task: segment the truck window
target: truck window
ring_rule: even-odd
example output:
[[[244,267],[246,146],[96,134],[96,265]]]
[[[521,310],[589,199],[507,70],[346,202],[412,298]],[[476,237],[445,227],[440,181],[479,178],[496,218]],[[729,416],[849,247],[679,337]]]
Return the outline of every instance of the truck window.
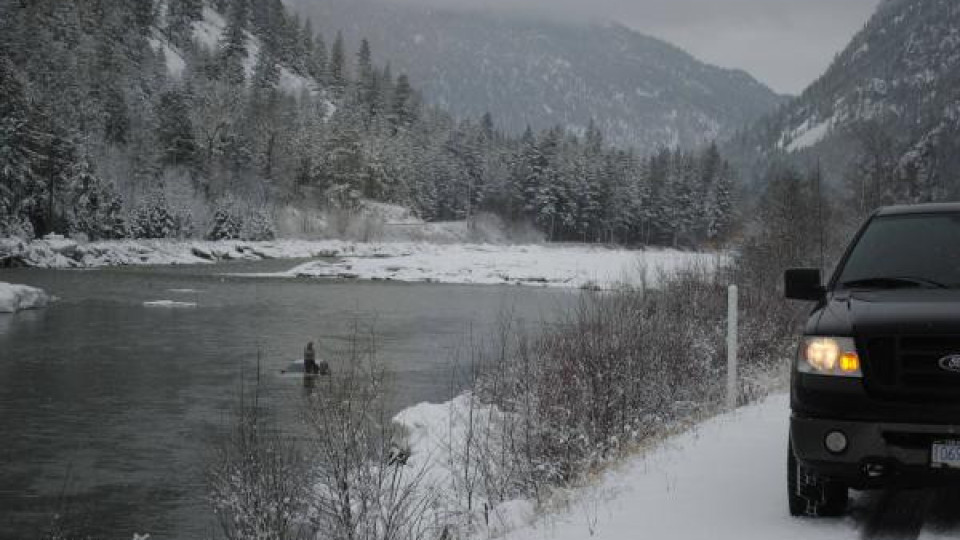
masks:
[[[880,216],[871,221],[853,249],[836,282],[841,288],[845,284],[870,282],[870,280],[901,279],[915,280],[918,285],[926,284],[950,287],[960,286],[960,214],[920,214],[916,215]]]

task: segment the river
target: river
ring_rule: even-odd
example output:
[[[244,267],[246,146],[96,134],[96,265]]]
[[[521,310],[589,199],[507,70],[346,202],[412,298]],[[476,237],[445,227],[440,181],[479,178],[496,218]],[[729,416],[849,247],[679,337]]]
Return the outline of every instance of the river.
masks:
[[[333,359],[347,347],[356,328],[375,331],[381,363],[393,375],[390,406],[394,411],[424,401],[445,401],[461,390],[463,382],[454,368],[464,362],[470,336],[481,342],[507,311],[535,327],[573,301],[576,294],[562,290],[487,286],[458,286],[226,277],[222,273],[257,273],[281,271],[296,265],[296,260],[189,267],[116,268],[88,271],[0,270],[0,281],[40,286],[61,299],[47,309],[0,316],[0,512],[0,538],[37,538],[56,513],[69,522],[80,520],[83,530],[98,538],[130,540],[134,533],[150,533],[152,540],[213,538],[217,527],[204,498],[203,468],[212,436],[227,427],[242,384],[260,369],[263,392],[273,413],[280,418],[295,418],[305,390],[300,378],[280,374],[281,369],[300,356],[307,341],[317,341],[319,354]],[[194,309],[147,308],[143,303],[158,300],[197,303]]]

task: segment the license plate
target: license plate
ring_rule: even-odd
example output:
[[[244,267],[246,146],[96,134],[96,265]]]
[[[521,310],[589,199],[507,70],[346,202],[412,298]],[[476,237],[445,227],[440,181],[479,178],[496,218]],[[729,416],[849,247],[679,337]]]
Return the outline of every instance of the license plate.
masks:
[[[931,464],[932,468],[939,468],[960,469],[960,441],[949,441],[945,442],[937,442],[932,445]]]

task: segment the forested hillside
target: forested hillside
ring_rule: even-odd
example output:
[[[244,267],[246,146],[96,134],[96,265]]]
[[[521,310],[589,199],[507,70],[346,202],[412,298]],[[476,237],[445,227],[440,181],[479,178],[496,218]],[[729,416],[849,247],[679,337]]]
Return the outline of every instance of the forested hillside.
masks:
[[[696,155],[667,151],[650,158],[606,145],[599,130],[590,125],[581,137],[559,127],[512,137],[501,132],[495,116],[458,119],[440,109],[424,105],[415,88],[419,82],[375,64],[369,43],[348,51],[341,36],[320,36],[309,22],[287,12],[279,0],[35,0],[0,0],[0,235],[38,236],[54,231],[93,239],[191,237],[260,239],[274,237],[279,209],[294,207],[306,212],[357,209],[366,199],[405,204],[426,220],[467,219],[482,211],[531,222],[553,239],[684,244],[721,240],[731,227],[731,172],[713,148]]]
[[[299,12],[311,16],[329,33],[343,28],[348,43],[366,36],[383,57],[414,76],[428,101],[448,107],[452,112],[479,116],[491,110],[508,132],[520,134],[527,124],[539,130],[559,125],[583,132],[592,118],[612,144],[650,154],[662,147],[696,147],[733,134],[738,128],[772,111],[784,99],[746,73],[704,64],[677,47],[615,23],[559,21],[547,14],[525,16],[514,12],[459,11],[388,0],[288,0]]]
[[[957,172],[960,168],[960,98],[956,90],[960,77],[960,4],[951,0],[886,0],[821,78],[814,82],[802,95],[771,116],[736,137],[730,151],[760,178],[773,165],[788,163],[809,166],[819,160],[825,170],[825,181],[846,199],[859,215],[882,205],[956,199],[960,194]]]

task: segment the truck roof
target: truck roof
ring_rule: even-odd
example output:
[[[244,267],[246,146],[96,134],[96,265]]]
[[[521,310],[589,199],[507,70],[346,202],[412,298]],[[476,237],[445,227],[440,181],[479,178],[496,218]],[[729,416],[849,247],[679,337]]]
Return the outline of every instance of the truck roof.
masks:
[[[960,202],[954,202],[952,203],[937,203],[909,205],[891,206],[882,208],[877,211],[876,215],[881,216],[907,215],[916,214],[958,213],[960,213]]]

